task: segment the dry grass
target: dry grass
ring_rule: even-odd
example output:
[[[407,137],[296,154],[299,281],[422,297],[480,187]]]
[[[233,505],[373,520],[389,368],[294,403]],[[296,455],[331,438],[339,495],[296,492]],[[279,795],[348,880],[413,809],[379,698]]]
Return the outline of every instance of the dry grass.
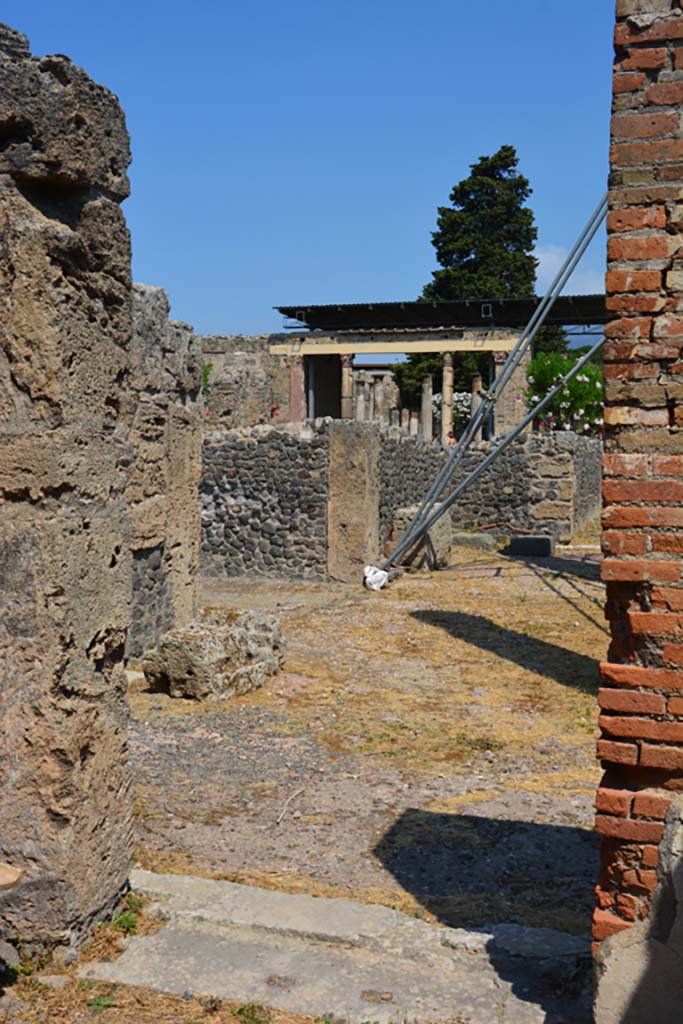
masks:
[[[166,995],[146,989],[83,980],[76,977],[75,971],[69,969],[65,986],[57,992],[29,979],[18,984],[13,990],[25,1003],[25,1008],[11,1014],[11,1021],[20,1024],[81,1024],[85,1021],[95,1021],[101,1024],[313,1024],[315,1018],[291,1014],[262,1007],[250,1007],[246,1014],[244,1006],[226,1001]]]
[[[307,684],[286,694],[287,726],[292,733],[311,732],[331,749],[426,772],[438,772],[486,751],[526,752],[533,759],[535,750],[554,738],[581,747],[595,731],[596,657],[606,650],[607,638],[601,615],[602,587],[592,581],[510,562],[502,568],[499,555],[473,558],[469,552],[462,560],[458,573],[408,575],[380,595],[359,595],[345,606],[321,612],[289,613],[285,625],[287,635],[295,638],[284,669]],[[260,706],[282,706],[276,686],[247,698]]]

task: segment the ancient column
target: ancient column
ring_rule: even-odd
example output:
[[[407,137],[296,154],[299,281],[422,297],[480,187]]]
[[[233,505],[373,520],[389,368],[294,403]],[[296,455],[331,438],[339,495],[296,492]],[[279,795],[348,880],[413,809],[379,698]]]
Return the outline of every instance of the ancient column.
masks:
[[[418,436],[420,433],[420,415],[418,411],[413,410],[410,412],[409,429],[411,436]]]
[[[303,422],[306,418],[306,390],[304,356],[289,356],[289,409],[291,422]]]
[[[442,395],[441,418],[441,438],[444,445],[448,444],[448,438],[453,426],[453,391],[454,387],[453,354],[448,352],[443,354],[443,372]]]
[[[367,413],[366,417],[368,421],[373,421],[376,417],[375,394],[375,381],[369,374],[366,385],[367,407]]]
[[[421,408],[421,431],[423,438],[427,441],[432,441],[433,421],[433,409],[432,405],[433,393],[433,379],[431,375],[426,375],[422,381]]]
[[[358,375],[355,381],[355,419],[358,421],[363,421],[367,419],[366,400],[366,386],[364,380]]]
[[[340,357],[341,365],[341,419],[353,419],[353,354],[345,354]]]
[[[127,882],[132,846],[127,749],[127,711],[124,649],[132,610],[131,520],[124,494],[134,456],[128,443],[129,415],[135,400],[130,386],[131,290],[129,233],[119,204],[128,194],[129,139],[117,98],[63,56],[31,59],[26,38],[0,25],[0,87],[3,142],[0,165],[0,860],[25,870],[18,887],[0,895],[0,935],[19,935],[24,941],[76,943],[88,926],[114,904]]]
[[[401,428],[407,432],[410,428],[411,416],[410,410],[406,408],[402,408],[400,414],[400,422]]]
[[[471,391],[471,413],[473,416],[481,404],[482,398],[481,400],[482,380],[481,375],[477,374],[472,378]],[[474,440],[479,442],[482,438],[482,428],[480,427],[474,435]]]
[[[384,426],[388,426],[399,419],[398,406],[400,402],[400,394],[398,386],[395,381],[393,374],[389,374],[376,383],[376,393],[379,421]]]
[[[599,756],[605,773],[597,795],[596,829],[602,838],[602,861],[593,926],[597,942],[598,980],[595,1019],[600,1024],[674,1023],[683,1016],[683,988],[680,982],[683,922],[681,895],[683,824],[683,588],[680,565],[683,548],[683,264],[683,150],[681,60],[682,19],[677,4],[661,0],[642,0],[636,5],[619,0],[617,18],[608,227],[607,305],[615,317],[605,330],[605,438],[602,541],[611,645],[601,668]]]

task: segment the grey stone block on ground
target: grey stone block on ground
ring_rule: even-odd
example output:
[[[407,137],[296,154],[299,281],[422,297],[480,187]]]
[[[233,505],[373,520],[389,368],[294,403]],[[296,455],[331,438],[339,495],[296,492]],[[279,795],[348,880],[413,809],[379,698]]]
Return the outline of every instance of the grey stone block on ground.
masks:
[[[213,697],[223,698],[242,695],[260,687],[267,677],[278,672],[282,663],[283,649],[279,621],[276,617],[245,612],[213,612],[183,628],[172,630],[162,637],[157,647],[148,651],[142,659],[142,669],[152,690],[168,693],[172,697],[202,699]]]
[[[436,569],[448,565],[451,543],[452,526],[450,516],[446,514],[402,557],[401,564],[414,568],[423,568]],[[391,536],[386,548],[387,557],[391,553],[401,539],[418,510],[418,505],[398,509],[394,512]],[[440,508],[437,503],[433,510]]]
[[[498,542],[495,536],[490,533],[476,533],[463,531],[453,532],[452,539],[452,547],[464,547],[479,550],[495,550]]]
[[[553,555],[554,551],[554,539],[548,535],[538,535],[534,536],[519,536],[511,538],[510,542],[504,553],[508,555],[522,557],[549,557]]]

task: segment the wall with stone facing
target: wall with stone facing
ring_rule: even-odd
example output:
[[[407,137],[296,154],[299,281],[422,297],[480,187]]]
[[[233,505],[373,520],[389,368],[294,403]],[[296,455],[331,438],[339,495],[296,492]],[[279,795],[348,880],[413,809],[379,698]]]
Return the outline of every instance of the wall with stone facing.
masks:
[[[275,338],[270,335],[248,336],[229,336],[202,336],[198,339],[202,350],[204,363],[213,366],[208,381],[208,395],[206,403],[206,424],[209,429],[230,429],[251,427],[256,425],[289,421],[289,367],[286,358],[270,354],[269,345]]]
[[[118,100],[63,56],[31,58],[25,37],[0,25],[0,498],[0,859],[25,870],[21,885],[0,895],[0,938],[18,934],[26,941],[71,942],[110,905],[126,884],[132,849],[126,738],[127,714],[124,648],[130,616],[132,530],[125,490],[133,454],[128,442],[127,412],[133,401],[129,361],[131,326],[130,239],[119,203],[128,195],[129,141]]]
[[[454,529],[470,529],[496,523],[507,523],[522,529],[549,533],[560,540],[569,540],[574,529],[598,513],[600,501],[601,447],[597,440],[578,437],[572,433],[556,433],[551,435],[525,434],[516,440],[454,505],[451,513]],[[446,450],[392,430],[382,438],[380,531],[383,545],[388,535],[394,510],[420,502],[447,457]],[[472,470],[491,449],[490,442],[480,442],[465,457],[448,493]]]
[[[201,522],[197,497],[200,476],[203,425],[199,397],[201,374],[201,350],[190,326],[169,320],[169,301],[163,289],[137,284],[133,287],[130,363],[133,394],[130,406],[130,441],[136,452],[126,494],[132,517],[133,579],[132,620],[126,643],[126,656],[136,658],[170,626],[183,626],[195,616]]]
[[[680,870],[680,848],[677,863],[661,864],[659,846],[672,793],[683,788],[683,592],[681,577],[683,541],[683,197],[682,59],[683,19],[678,3],[666,0],[618,0],[608,227],[607,303],[615,318],[607,327],[605,419],[603,567],[612,640],[602,672],[599,756],[606,771],[597,798],[597,829],[602,837],[602,864],[594,922],[595,940],[609,939],[600,955],[602,974],[596,1011],[597,1021],[656,1019],[646,1013],[617,1017],[608,997],[611,976],[634,1007],[648,975],[668,957],[680,963],[681,945],[671,927],[677,902],[672,888],[668,908],[668,933],[641,934],[640,959],[626,932],[647,916],[656,887],[672,884],[671,870]],[[677,1020],[683,1012],[680,1002],[657,1020]]]
[[[358,579],[363,565],[378,558],[389,534],[395,510],[413,505],[423,497],[447,456],[442,448],[394,430],[381,431],[376,424],[322,419],[308,424],[209,432],[205,437],[201,486],[202,526],[202,573],[212,576],[267,575],[272,577]],[[526,435],[513,445],[454,507],[453,522],[458,528],[469,529],[494,523],[507,523],[569,539],[573,528],[598,512],[600,500],[600,442],[565,433],[552,435]],[[459,479],[491,449],[483,442],[467,456]]]
[[[210,576],[279,576],[315,579],[325,578],[327,565],[328,439],[327,426],[324,422],[276,429],[266,426],[243,431],[211,432],[205,436],[200,494],[202,523],[201,563],[203,574]]]

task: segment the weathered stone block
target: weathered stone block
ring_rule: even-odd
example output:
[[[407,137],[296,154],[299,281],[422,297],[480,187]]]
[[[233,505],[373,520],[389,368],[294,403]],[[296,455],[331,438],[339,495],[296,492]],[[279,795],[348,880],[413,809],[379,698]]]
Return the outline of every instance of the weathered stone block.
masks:
[[[361,581],[364,566],[375,561],[379,553],[380,465],[380,430],[376,424],[334,419],[329,425],[328,533],[327,571],[332,579],[349,582]]]
[[[549,557],[553,555],[554,551],[554,540],[552,536],[536,535],[538,536],[518,536],[511,538],[509,544],[504,553],[511,556],[522,557]]]
[[[401,564],[416,568],[426,567],[431,569],[442,568],[448,564],[452,538],[452,528],[450,516],[446,513],[434,525],[401,560]],[[391,538],[386,550],[388,556],[402,537],[420,506],[415,505],[407,508],[398,509],[394,515]],[[437,510],[440,506],[436,504],[433,510]]]
[[[168,693],[172,697],[183,697],[201,700],[210,697],[224,698],[242,695],[262,686],[267,677],[278,672],[281,666],[284,648],[278,618],[247,612],[209,614],[181,629],[172,630],[160,639],[157,647],[148,651],[142,661],[142,669],[152,689]]]

